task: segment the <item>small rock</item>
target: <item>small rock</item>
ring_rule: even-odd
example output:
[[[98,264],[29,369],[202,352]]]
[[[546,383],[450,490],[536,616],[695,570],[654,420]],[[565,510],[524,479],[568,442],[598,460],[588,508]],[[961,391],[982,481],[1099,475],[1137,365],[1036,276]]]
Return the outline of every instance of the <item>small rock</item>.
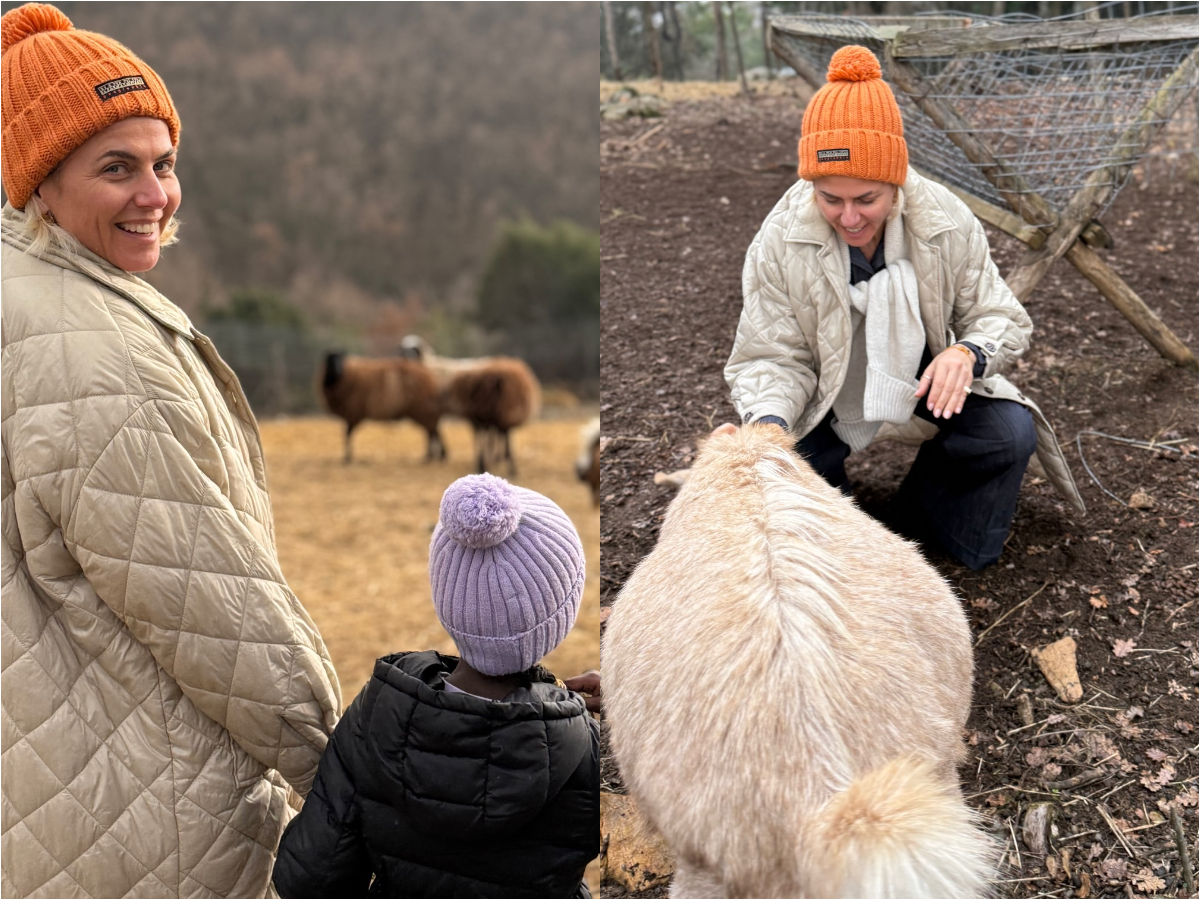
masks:
[[[1061,700],[1065,702],[1077,702],[1082,699],[1082,690],[1077,670],[1075,641],[1070,637],[1065,637],[1060,640],[1043,648],[1036,648],[1031,652],[1040,669]]]
[[[1039,858],[1047,858],[1052,850],[1050,843],[1050,830],[1058,811],[1052,802],[1039,802],[1031,804],[1026,813],[1021,828],[1022,839],[1031,854]]]
[[[673,874],[674,866],[663,838],[651,829],[639,813],[631,796],[601,792],[601,844],[605,849],[601,862],[604,880],[614,882],[630,892],[639,892],[668,884]]]
[[[1154,507],[1154,498],[1147,493],[1139,491],[1132,493],[1128,504],[1130,508],[1137,509],[1150,509]]]
[[[1017,707],[1018,715],[1023,726],[1027,727],[1033,725],[1035,721],[1032,706],[1032,700],[1028,694],[1022,694],[1017,701]]]

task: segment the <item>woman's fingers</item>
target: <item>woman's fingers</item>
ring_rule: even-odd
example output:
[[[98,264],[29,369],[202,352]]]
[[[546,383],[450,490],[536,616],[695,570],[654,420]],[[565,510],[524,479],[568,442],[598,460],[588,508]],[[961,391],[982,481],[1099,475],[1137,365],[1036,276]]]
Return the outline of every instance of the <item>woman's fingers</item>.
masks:
[[[930,374],[927,406],[936,418],[947,418],[961,412],[972,377],[971,367],[959,350],[947,349],[937,356],[930,365],[925,374]]]

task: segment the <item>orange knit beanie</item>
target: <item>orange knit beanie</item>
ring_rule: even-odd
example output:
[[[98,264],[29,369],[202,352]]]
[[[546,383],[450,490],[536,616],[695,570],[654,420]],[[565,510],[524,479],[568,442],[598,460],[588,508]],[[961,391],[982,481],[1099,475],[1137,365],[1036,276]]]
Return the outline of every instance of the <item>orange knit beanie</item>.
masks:
[[[0,17],[0,129],[0,157],[3,185],[14,208],[23,209],[31,194],[62,160],[99,131],[125,118],[140,116],[161,119],[168,125],[172,144],[178,146],[180,120],[166,88],[153,70],[121,44],[103,35],[75,29],[63,12],[48,4],[28,3]]]
[[[908,156],[899,109],[890,87],[882,80],[880,63],[868,48],[852,45],[840,48],[833,55],[827,73],[827,82],[811,99],[804,114],[798,152],[800,178],[810,181],[823,176],[838,175],[899,185],[907,179]]]

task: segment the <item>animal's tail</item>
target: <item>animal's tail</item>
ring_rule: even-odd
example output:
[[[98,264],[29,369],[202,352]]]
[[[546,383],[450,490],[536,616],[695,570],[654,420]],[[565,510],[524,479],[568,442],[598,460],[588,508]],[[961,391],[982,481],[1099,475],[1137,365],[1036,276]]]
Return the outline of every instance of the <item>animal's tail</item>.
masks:
[[[811,896],[868,898],[883,897],[984,897],[990,893],[990,880],[994,875],[995,848],[953,785],[936,776],[931,763],[913,756],[900,757],[859,779],[833,798],[820,813],[808,849],[815,852],[812,869],[819,884]]]

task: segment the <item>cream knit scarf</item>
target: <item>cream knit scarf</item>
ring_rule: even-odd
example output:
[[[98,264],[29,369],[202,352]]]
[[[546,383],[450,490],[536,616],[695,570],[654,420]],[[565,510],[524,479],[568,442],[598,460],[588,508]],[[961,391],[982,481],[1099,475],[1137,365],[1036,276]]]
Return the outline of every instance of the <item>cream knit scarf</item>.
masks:
[[[847,377],[833,405],[835,433],[855,451],[867,447],[883,422],[902,424],[911,419],[916,403],[915,392],[919,383],[914,376],[925,347],[925,336],[920,314],[916,275],[908,255],[906,237],[902,219],[903,191],[898,191],[895,213],[889,217],[883,236],[886,268],[876,273],[869,281],[848,287],[852,304],[853,336]],[[839,236],[838,240],[846,263],[849,281],[849,248]]]

